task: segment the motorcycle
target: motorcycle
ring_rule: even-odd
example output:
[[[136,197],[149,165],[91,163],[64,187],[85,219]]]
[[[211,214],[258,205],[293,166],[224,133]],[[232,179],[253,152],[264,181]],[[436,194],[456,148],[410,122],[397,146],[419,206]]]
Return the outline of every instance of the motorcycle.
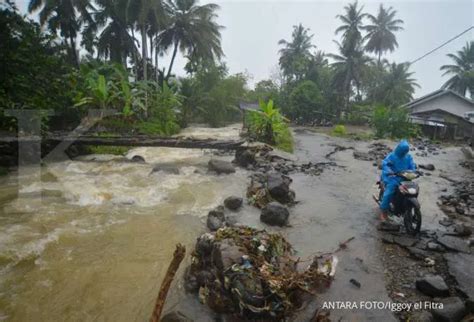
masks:
[[[422,217],[420,208],[420,204],[418,200],[419,191],[419,187],[417,183],[413,181],[421,175],[417,172],[409,171],[403,171],[392,175],[400,177],[403,179],[400,183],[390,204],[389,215],[403,218],[405,228],[408,233],[415,236],[421,230]],[[378,198],[374,196],[376,203],[380,205],[384,192],[384,185],[382,181],[378,181],[377,183],[379,190]]]

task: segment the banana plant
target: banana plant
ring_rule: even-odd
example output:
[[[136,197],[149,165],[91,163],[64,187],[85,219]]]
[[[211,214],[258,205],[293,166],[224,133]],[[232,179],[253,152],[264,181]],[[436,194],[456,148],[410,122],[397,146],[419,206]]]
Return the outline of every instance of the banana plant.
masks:
[[[275,108],[272,100],[269,100],[267,104],[262,100],[259,101],[259,110],[251,110],[249,115],[250,127],[251,132],[254,133],[257,138],[258,139],[270,144],[275,144],[275,137],[286,127],[289,120],[280,114],[279,110]]]

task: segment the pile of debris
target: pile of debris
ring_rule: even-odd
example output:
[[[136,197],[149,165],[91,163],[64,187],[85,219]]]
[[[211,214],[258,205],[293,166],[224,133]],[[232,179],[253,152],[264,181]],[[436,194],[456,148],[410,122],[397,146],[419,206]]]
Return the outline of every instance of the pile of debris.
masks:
[[[290,177],[281,174],[277,172],[273,172],[265,173],[257,172],[252,175],[250,184],[247,190],[247,197],[250,203],[258,208],[264,208],[269,203],[273,201],[277,201],[282,204],[293,204],[295,200],[295,192],[289,188],[292,181]]]
[[[319,175],[327,168],[331,166],[337,166],[336,162],[316,162],[298,163],[293,155],[282,151],[275,150],[271,146],[264,144],[255,144],[244,149],[237,149],[235,156],[234,163],[244,168],[264,173],[269,172],[278,172],[287,175],[293,173],[301,172],[312,175]]]
[[[441,149],[440,145],[436,144],[432,142],[428,139],[421,139],[413,141],[413,147],[417,149],[416,156],[425,157],[426,157],[430,154],[434,155],[438,155],[439,154]]]
[[[354,158],[360,160],[369,161],[373,161],[373,165],[379,167],[377,168],[381,168],[381,164],[383,160],[392,150],[391,148],[386,145],[381,143],[375,142],[369,146],[369,151],[367,152],[355,151],[353,153]]]
[[[440,207],[447,215],[456,213],[461,215],[470,216],[470,217],[474,216],[474,181],[470,180],[455,183],[454,193],[449,195],[442,195],[440,198],[441,203]]]
[[[186,287],[187,291],[199,294],[199,300],[216,312],[235,315],[249,319],[280,320],[289,315],[303,304],[302,298],[305,293],[314,291],[319,287],[327,287],[335,273],[335,261],[332,256],[316,258],[310,266],[304,271],[297,271],[298,261],[292,258],[293,250],[291,245],[279,234],[268,233],[264,230],[257,230],[247,226],[238,227],[224,227],[213,233],[207,233],[200,236],[197,241],[192,257],[192,263],[186,273]]]

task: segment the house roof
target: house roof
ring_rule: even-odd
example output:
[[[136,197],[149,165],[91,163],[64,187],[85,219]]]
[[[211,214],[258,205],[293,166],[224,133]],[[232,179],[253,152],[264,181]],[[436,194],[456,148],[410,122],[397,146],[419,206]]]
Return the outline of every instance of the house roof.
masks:
[[[467,97],[463,96],[458,93],[451,90],[445,89],[440,89],[433,92],[416,99],[404,105],[404,107],[411,108],[412,108],[422,103],[435,99],[435,98],[449,94],[451,94],[465,101],[474,106],[474,101],[467,98]]]
[[[259,108],[259,104],[257,103],[250,103],[240,102],[239,105],[239,109],[244,111],[249,110],[258,110]]]

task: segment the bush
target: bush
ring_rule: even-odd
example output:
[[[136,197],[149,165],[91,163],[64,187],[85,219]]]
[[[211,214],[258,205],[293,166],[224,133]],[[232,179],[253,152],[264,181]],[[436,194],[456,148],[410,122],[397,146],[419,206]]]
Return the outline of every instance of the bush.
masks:
[[[289,108],[289,114],[292,118],[306,122],[310,122],[315,119],[319,119],[322,117],[323,109],[323,98],[317,86],[314,82],[310,81],[303,81],[295,87],[292,91],[290,95]]]
[[[410,122],[406,109],[400,107],[398,108],[388,108],[384,106],[379,106],[374,109],[371,125],[375,130],[375,136],[379,138],[389,137],[390,138],[404,138],[416,136],[417,132],[417,127]]]
[[[291,132],[288,126],[288,120],[281,115],[278,109],[274,108],[273,101],[271,100],[266,103],[264,101],[260,101],[260,109],[255,111],[251,110],[247,116],[247,120],[249,128],[249,134],[258,140],[275,146],[285,151],[289,152],[293,152],[293,140]]]
[[[343,125],[337,125],[333,128],[332,133],[333,135],[340,136],[345,136],[347,133],[346,127]]]

